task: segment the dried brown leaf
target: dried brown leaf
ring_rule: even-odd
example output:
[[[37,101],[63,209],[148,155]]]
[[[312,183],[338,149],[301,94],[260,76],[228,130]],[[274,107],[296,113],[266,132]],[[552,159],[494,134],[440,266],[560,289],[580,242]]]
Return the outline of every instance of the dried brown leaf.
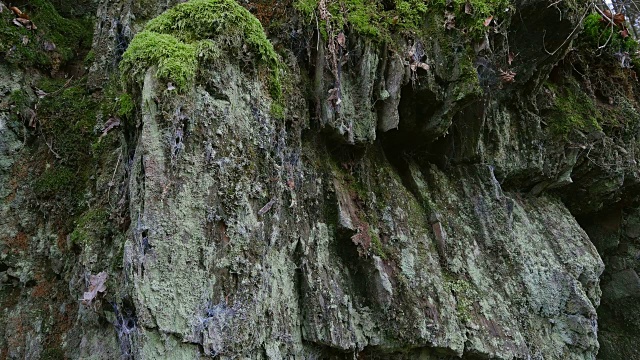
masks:
[[[89,306],[99,293],[103,293],[106,291],[106,287],[105,283],[108,277],[107,272],[101,272],[97,274],[90,276],[90,282],[88,291],[83,293],[83,298],[79,300],[81,300],[83,304]]]
[[[40,89],[37,89],[37,87],[35,93],[38,97],[39,98],[43,98],[47,96],[48,94],[48,93]]]
[[[121,124],[120,119],[117,117],[110,117],[106,123],[101,136],[99,137],[101,138],[107,135],[108,132]]]
[[[9,8],[16,16],[20,16],[22,13],[22,11],[18,8],[14,6],[12,6]]]
[[[515,79],[516,73],[511,70],[507,70],[506,72],[502,70],[499,70],[500,74],[501,81],[505,83],[510,83],[514,81]]]
[[[620,26],[624,24],[625,20],[625,18],[624,14],[620,13],[613,15],[613,21],[616,26]]]
[[[467,1],[464,6],[464,9],[465,13],[471,15],[473,12],[473,8],[470,2],[468,1]]]
[[[445,11],[445,21],[444,25],[445,29],[450,30],[455,28],[455,18],[456,18],[454,13],[447,11]]]
[[[622,28],[624,29],[619,32],[622,37],[625,38],[629,37],[629,34],[628,29],[624,28]]]
[[[48,41],[44,41],[43,46],[45,51],[52,51],[56,50],[56,45],[52,42]]]
[[[488,19],[487,17],[483,23],[484,26],[486,27],[490,25],[493,19],[493,16],[489,16]]]
[[[346,48],[346,40],[345,36],[343,32],[340,32],[337,37],[337,41],[340,46],[344,49]]]

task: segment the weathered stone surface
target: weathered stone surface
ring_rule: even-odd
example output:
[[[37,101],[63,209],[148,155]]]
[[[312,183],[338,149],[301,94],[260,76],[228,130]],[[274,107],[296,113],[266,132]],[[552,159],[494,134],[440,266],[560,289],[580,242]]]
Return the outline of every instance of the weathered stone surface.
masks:
[[[375,359],[493,358],[498,359],[595,359],[602,343],[602,359],[631,359],[638,356],[635,344],[639,314],[638,244],[640,215],[631,207],[637,199],[640,169],[636,161],[639,114],[632,100],[614,99],[630,120],[626,127],[574,132],[562,138],[548,130],[555,99],[567,83],[546,84],[552,72],[567,70],[557,62],[565,58],[580,29],[581,4],[520,1],[505,11],[504,25],[482,43],[466,48],[462,33],[442,29],[443,14],[430,13],[425,19],[433,34],[416,33],[383,45],[351,31],[336,32],[334,40],[313,33],[304,56],[288,42],[303,32],[293,19],[282,34],[270,34],[282,59],[283,101],[275,99],[268,71],[255,64],[255,54],[240,46],[200,62],[194,85],[181,93],[159,81],[152,66],[141,80],[128,79],[126,91],[136,106],[108,136],[101,136],[114,103],[105,102],[97,113],[90,151],[96,154],[91,165],[79,164],[75,176],[88,176],[77,214],[59,204],[71,194],[36,195],[35,184],[45,170],[69,165],[53,154],[58,144],[29,128],[8,94],[24,89],[29,107],[37,110],[33,79],[48,75],[0,66],[0,341],[0,358],[149,359],[192,359],[202,357],[261,359],[338,359],[359,356]],[[125,90],[117,84],[117,65],[130,40],[151,19],[178,1],[100,1],[97,10],[92,62],[88,82],[96,98]],[[80,304],[91,275],[108,272],[106,290],[89,306]],[[500,71],[515,70],[515,82],[501,80]],[[91,220],[109,225],[105,234],[91,227]],[[93,11],[92,5],[82,1],[81,8]],[[338,45],[329,51],[327,39]]]

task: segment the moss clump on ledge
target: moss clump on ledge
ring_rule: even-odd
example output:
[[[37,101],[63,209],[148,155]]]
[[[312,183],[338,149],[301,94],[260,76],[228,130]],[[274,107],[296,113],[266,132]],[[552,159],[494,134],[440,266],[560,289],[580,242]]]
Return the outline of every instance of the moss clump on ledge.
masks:
[[[601,130],[601,126],[598,120],[601,116],[592,99],[585,93],[579,89],[578,84],[569,84],[562,93],[552,85],[548,84],[549,88],[556,93],[554,112],[550,118],[549,125],[551,132],[556,135],[567,138],[571,132],[575,130],[582,131],[588,131]]]
[[[173,82],[180,91],[185,91],[193,84],[199,61],[210,61],[218,56],[219,49],[211,44],[224,44],[229,48],[242,49],[245,43],[263,65],[267,65],[271,72],[270,87],[275,98],[279,98],[281,91],[279,76],[279,59],[273,47],[267,38],[259,21],[247,10],[232,0],[192,0],[186,3],[180,4],[162,14],[148,23],[143,31],[135,36],[123,57],[121,68],[124,74],[131,72],[138,74],[152,66],[157,66],[157,76],[164,80]]]

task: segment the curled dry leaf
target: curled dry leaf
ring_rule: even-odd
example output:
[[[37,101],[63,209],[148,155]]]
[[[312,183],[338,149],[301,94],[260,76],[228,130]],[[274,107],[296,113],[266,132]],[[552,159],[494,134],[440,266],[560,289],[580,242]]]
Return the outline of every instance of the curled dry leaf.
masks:
[[[43,46],[45,51],[54,51],[56,49],[56,45],[52,42],[48,41],[44,41]]]
[[[107,135],[108,132],[112,129],[120,125],[121,123],[119,118],[117,117],[110,117],[107,122],[106,122],[101,136],[99,137],[101,138]]]
[[[486,27],[490,25],[493,19],[493,16],[490,16],[484,20],[483,25]]]
[[[43,98],[47,96],[48,94],[48,93],[40,89],[37,89],[36,87],[35,94],[36,94],[38,98]]]
[[[340,46],[344,49],[346,49],[346,40],[345,36],[343,32],[340,32],[337,37],[337,41]]]
[[[470,2],[468,1],[467,0],[464,6],[464,10],[466,14],[471,15],[473,12],[473,8]]]
[[[91,303],[96,297],[99,293],[103,293],[106,291],[106,287],[105,283],[108,277],[107,272],[101,272],[97,274],[90,276],[90,283],[88,291],[83,293],[83,298],[79,300],[81,300],[83,304],[87,306],[91,304]]]
[[[14,6],[13,6],[9,8],[16,16],[20,16],[22,13],[22,11],[18,8]]]
[[[625,28],[619,32],[622,37],[625,38],[629,37],[629,33],[627,29]]]
[[[501,81],[505,83],[510,83],[514,81],[515,79],[516,73],[511,70],[507,70],[506,72],[502,70],[499,70],[500,74]]]
[[[625,18],[624,14],[620,13],[613,15],[613,21],[616,26],[620,26],[624,24],[625,20]]]
[[[445,29],[450,30],[455,28],[455,14],[451,12],[447,11],[445,11],[445,21],[444,25]]]

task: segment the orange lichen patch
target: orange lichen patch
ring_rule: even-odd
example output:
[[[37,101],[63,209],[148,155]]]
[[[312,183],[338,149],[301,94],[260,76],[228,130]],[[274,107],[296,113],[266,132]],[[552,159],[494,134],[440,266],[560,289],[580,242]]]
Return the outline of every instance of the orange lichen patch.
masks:
[[[23,232],[19,232],[15,237],[6,239],[5,243],[10,250],[14,253],[16,253],[28,250],[28,235]]]

